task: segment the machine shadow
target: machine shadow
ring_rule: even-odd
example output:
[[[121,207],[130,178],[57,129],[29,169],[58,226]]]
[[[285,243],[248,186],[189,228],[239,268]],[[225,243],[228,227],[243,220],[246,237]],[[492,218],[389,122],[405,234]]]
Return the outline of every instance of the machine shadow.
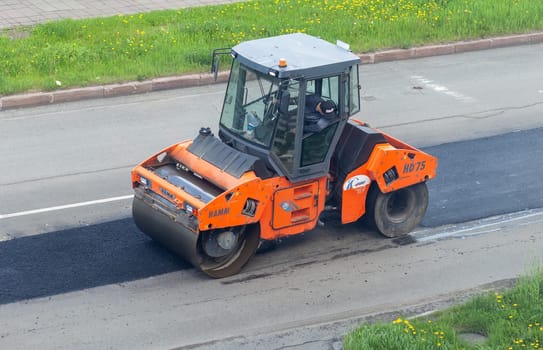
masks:
[[[49,296],[93,287],[130,281],[190,268],[189,264],[178,258],[139,231],[130,217],[120,220],[85,227],[75,228],[0,242],[0,305],[27,299]]]

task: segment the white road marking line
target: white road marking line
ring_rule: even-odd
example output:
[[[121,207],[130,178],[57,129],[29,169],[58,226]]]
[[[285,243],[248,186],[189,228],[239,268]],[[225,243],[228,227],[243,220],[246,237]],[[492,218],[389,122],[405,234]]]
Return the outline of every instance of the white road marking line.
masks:
[[[427,88],[429,88],[439,93],[447,95],[452,97],[460,101],[473,101],[473,98],[451,90],[445,86],[437,84],[437,83],[422,76],[415,75],[410,77],[415,80],[418,84],[422,84]]]
[[[0,232],[0,242],[8,241],[9,240],[13,239],[13,237],[7,233],[4,233],[6,234]]]
[[[531,225],[531,224],[543,222],[543,219],[539,219],[541,220],[536,220],[526,223],[521,223],[518,225],[523,226]]]
[[[539,211],[535,212],[526,212],[524,215],[523,212],[519,212],[520,216],[508,217],[504,215],[495,217],[498,220],[492,220],[488,223],[479,223],[463,228],[450,231],[449,230],[441,231],[437,233],[425,236],[424,231],[414,232],[413,237],[419,242],[432,241],[457,236],[462,236],[467,237],[501,230],[502,225],[514,222],[531,218],[536,218],[526,223],[519,223],[520,225],[524,224],[525,225],[536,223],[542,221],[536,217],[543,216],[543,212]]]
[[[470,232],[470,231],[492,225],[482,225],[478,227],[454,231],[447,231],[432,235],[419,238],[417,238],[417,242],[421,242],[432,241],[456,236],[462,233],[462,237],[467,237],[477,235],[498,231],[501,229],[497,228],[480,231]]]
[[[51,207],[38,209],[19,212],[6,214],[0,214],[0,220],[5,219],[16,217],[24,216],[42,213],[47,212],[60,210],[73,208],[105,203],[116,201],[124,200],[133,198],[133,195],[127,195],[123,196],[113,197],[108,198],[90,201]]]

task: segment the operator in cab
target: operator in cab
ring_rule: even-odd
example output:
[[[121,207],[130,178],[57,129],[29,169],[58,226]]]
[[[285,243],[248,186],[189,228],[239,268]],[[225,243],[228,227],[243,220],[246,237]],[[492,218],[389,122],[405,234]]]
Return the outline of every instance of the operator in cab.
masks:
[[[304,127],[304,133],[313,133],[320,132],[330,124],[337,119],[337,108],[335,103],[331,100],[327,100],[314,94],[305,95]]]

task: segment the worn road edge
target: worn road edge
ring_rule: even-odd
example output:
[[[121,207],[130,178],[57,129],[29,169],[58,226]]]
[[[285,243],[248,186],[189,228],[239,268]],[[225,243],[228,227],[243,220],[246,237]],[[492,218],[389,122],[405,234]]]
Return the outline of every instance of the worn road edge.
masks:
[[[287,326],[274,331],[264,330],[250,334],[234,336],[221,339],[215,339],[200,343],[185,345],[171,349],[174,350],[205,350],[228,349],[245,349],[253,347],[263,347],[273,344],[277,344],[277,337],[281,338],[283,342],[292,344],[284,346],[279,346],[275,349],[285,349],[289,348],[296,349],[302,342],[311,343],[303,336],[304,330],[317,329],[317,333],[322,333],[323,337],[319,341],[331,344],[330,348],[342,349],[342,346],[332,346],[332,344],[341,343],[345,334],[363,324],[388,323],[399,317],[412,319],[422,317],[429,317],[436,312],[467,301],[471,298],[493,292],[502,292],[512,288],[517,284],[518,278],[511,278],[496,281],[464,290],[459,290],[437,296],[431,300],[415,302],[408,305],[402,305],[395,308],[377,312],[361,312],[355,315],[340,317],[332,321],[316,322],[292,328]],[[331,332],[326,330],[333,328]]]
[[[225,82],[229,76],[227,71],[219,73],[216,82],[212,74],[194,74],[157,78],[149,80],[78,88],[45,92],[19,94],[0,97],[0,111],[11,109],[75,101],[87,99],[123,96],[163,90],[199,86]],[[489,49],[518,45],[529,45],[543,42],[543,32],[532,33],[497,37],[446,44],[424,46],[405,49],[397,49],[381,51],[370,53],[359,54],[362,64],[370,64],[398,60],[411,59]]]

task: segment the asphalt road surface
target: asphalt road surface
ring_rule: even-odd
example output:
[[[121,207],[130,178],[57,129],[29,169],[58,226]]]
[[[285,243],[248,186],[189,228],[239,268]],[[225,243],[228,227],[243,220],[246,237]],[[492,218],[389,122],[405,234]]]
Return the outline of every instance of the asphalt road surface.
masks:
[[[218,85],[137,96],[0,112],[0,348],[171,348],[201,343],[203,348],[282,348],[328,348],[341,337],[333,322],[420,304],[441,296],[516,276],[528,261],[541,258],[541,214],[543,186],[539,175],[543,167],[543,73],[540,67],[542,44],[361,67],[365,111],[358,117],[439,157],[438,177],[429,184],[431,202],[426,217],[411,241],[386,240],[359,224],[340,226],[333,215],[325,219],[325,226],[282,242],[277,249],[256,256],[240,275],[217,281],[208,279],[139,232],[130,218],[130,169],[135,163],[169,144],[194,136],[201,125],[215,127],[225,85]],[[475,232],[464,240],[437,240],[453,232]],[[489,232],[478,229],[481,220],[493,220]],[[303,333],[288,333],[293,329],[305,329]],[[513,223],[516,233],[505,230]]]

